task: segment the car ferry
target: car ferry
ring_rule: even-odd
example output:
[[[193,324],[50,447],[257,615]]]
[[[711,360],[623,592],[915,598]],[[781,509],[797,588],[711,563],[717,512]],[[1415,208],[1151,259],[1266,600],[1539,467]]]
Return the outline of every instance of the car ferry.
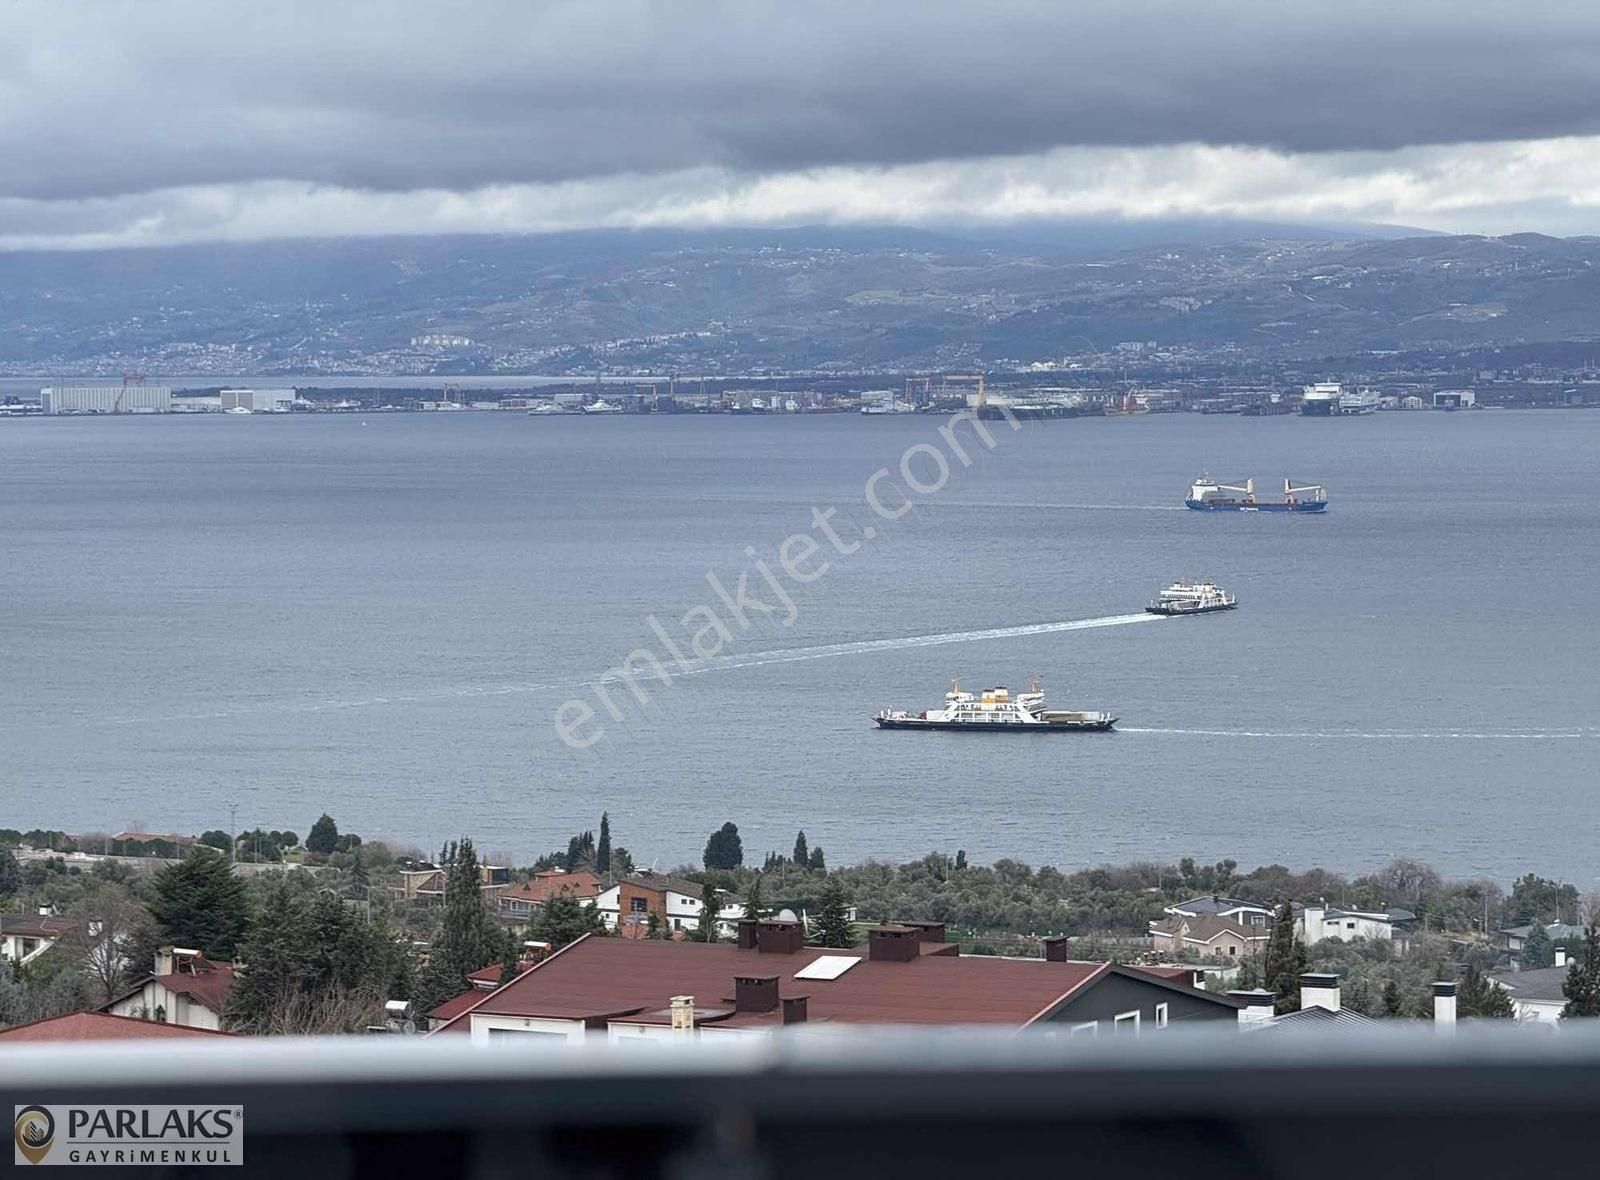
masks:
[[[914,713],[902,710],[883,710],[873,715],[874,724],[884,729],[960,730],[1021,732],[1102,732],[1111,730],[1117,718],[1109,713],[1094,711],[1052,710],[1045,707],[1044,695],[1036,683],[1014,697],[1004,685],[975,693],[962,691],[957,681],[945,696],[945,707]]]
[[[1148,613],[1160,615],[1184,615],[1208,613],[1236,609],[1238,599],[1210,581],[1184,581],[1180,580],[1161,590],[1157,598],[1149,603],[1145,608]]]

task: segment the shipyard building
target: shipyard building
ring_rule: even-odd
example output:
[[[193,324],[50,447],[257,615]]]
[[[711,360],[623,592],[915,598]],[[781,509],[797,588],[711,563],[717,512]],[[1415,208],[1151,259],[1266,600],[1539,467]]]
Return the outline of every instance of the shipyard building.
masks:
[[[146,385],[113,385],[109,386],[54,386],[41,389],[41,406],[44,414],[88,414],[169,413],[172,408],[172,396],[170,387]]]

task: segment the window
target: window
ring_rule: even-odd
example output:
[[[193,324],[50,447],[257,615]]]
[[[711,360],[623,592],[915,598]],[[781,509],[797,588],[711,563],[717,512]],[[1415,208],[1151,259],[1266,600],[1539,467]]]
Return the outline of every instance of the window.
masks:
[[[1069,1038],[1082,1036],[1087,1037],[1097,1037],[1099,1025],[1097,1021],[1090,1021],[1071,1026],[1068,1034]]]
[[[1229,956],[1233,956],[1237,954],[1237,948],[1231,945],[1227,948]]]
[[[1116,1015],[1113,1021],[1113,1034],[1131,1033],[1136,1035],[1140,1030],[1141,1015],[1139,1011],[1136,1010]]]
[[[1169,1008],[1168,1003],[1162,1002],[1155,1005],[1155,1026],[1158,1028],[1164,1028],[1168,1026]]]
[[[648,909],[648,900],[642,897],[633,897],[629,899],[629,907],[631,913],[645,913]]]
[[[1346,928],[1352,930],[1356,929],[1356,923],[1352,921],[1346,923]]]

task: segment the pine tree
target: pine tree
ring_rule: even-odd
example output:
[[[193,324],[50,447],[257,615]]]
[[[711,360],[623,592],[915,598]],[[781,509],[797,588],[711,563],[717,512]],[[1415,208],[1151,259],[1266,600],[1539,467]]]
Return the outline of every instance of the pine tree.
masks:
[[[1555,946],[1541,921],[1532,923],[1531,929],[1519,954],[1520,964],[1527,969],[1536,969],[1554,966]]]
[[[706,870],[732,870],[741,867],[743,863],[742,841],[736,825],[728,821],[708,838],[703,855],[703,862]]]
[[[816,871],[826,871],[826,865],[824,851],[820,845],[810,850],[809,865],[810,869]]]
[[[0,845],[0,899],[16,891],[21,881],[21,873],[20,866],[10,848]]]
[[[745,919],[760,921],[772,912],[765,902],[762,873],[755,873],[746,889],[743,901]]]
[[[214,849],[198,845],[185,860],[161,869],[153,880],[154,896],[149,908],[163,942],[198,950],[208,957],[224,961],[232,959],[250,927],[249,905],[243,881],[235,875],[227,859]]]
[[[606,929],[595,907],[566,894],[558,894],[539,907],[530,923],[528,937],[549,943],[553,949],[560,949],[586,934],[605,934]]]
[[[1278,908],[1268,942],[1263,968],[1264,986],[1275,993],[1275,1012],[1282,1014],[1296,1010],[1299,1006],[1298,1000],[1299,978],[1305,969],[1305,947],[1295,938],[1293,909],[1289,901],[1284,901]]]
[[[806,835],[802,828],[798,833],[794,845],[792,860],[796,866],[805,867],[809,864],[809,853]]]
[[[595,872],[603,877],[610,874],[612,866],[612,843],[608,813],[603,812],[600,827],[599,837],[595,855]]]
[[[1458,1015],[1465,1017],[1508,1019],[1515,1017],[1515,1009],[1508,992],[1493,982],[1475,964],[1469,964],[1460,979],[1457,991]]]
[[[304,846],[307,852],[323,856],[330,855],[338,849],[339,833],[336,823],[330,815],[324,812],[313,825],[305,840]]]
[[[1582,958],[1571,963],[1563,988],[1567,1001],[1562,1013],[1562,1019],[1600,1017],[1600,932],[1592,925],[1585,930]]]
[[[825,880],[819,895],[819,909],[813,941],[816,945],[832,948],[848,948],[855,945],[855,933],[850,915],[850,903],[842,881],[836,876]]]
[[[718,941],[717,918],[722,906],[722,897],[714,884],[707,882],[703,885],[701,913],[695,937],[697,941],[713,943]]]

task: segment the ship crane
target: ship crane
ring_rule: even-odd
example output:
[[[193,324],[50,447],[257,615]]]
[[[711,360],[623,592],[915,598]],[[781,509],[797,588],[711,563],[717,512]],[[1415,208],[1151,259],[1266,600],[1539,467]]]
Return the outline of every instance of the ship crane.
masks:
[[[1297,494],[1302,493],[1312,493],[1308,498],[1312,501],[1326,499],[1324,485],[1306,485],[1296,486],[1286,477],[1284,487],[1285,501],[1294,502]]]
[[[1255,494],[1253,484],[1253,478],[1248,478],[1244,486],[1236,485],[1216,484],[1217,490],[1238,492],[1243,494],[1248,498],[1253,499]]]

